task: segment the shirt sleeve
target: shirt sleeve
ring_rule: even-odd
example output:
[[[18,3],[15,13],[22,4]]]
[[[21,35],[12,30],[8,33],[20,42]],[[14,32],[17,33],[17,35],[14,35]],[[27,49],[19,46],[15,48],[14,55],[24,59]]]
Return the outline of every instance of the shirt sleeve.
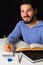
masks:
[[[16,41],[18,41],[16,40],[20,37],[21,33],[21,27],[20,23],[17,23],[17,24],[14,29],[8,36],[9,37],[7,37],[9,42],[12,44]]]

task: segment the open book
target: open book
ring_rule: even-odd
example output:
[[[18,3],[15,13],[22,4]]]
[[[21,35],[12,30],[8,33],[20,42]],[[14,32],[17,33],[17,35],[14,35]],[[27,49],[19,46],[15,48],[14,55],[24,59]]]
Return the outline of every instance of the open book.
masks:
[[[14,51],[26,51],[27,50],[28,51],[30,50],[35,51],[33,50],[37,51],[36,50],[38,51],[43,50],[43,44],[35,43],[33,43],[29,44],[23,41],[18,41],[20,42],[17,42],[16,46],[16,50]]]

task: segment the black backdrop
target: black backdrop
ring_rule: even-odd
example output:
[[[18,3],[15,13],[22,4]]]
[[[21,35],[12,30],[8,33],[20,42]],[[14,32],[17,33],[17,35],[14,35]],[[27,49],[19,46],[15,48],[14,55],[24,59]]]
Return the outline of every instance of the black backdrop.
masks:
[[[4,37],[3,36],[4,33],[7,37],[9,34],[14,28],[17,22],[21,19],[20,15],[19,6],[20,0],[15,0],[15,2],[11,1],[9,1],[5,3],[6,2],[1,2],[0,15],[0,38]],[[38,0],[36,0],[37,2],[38,11],[37,16],[38,19],[42,19],[43,21],[43,0],[40,0],[38,4]]]

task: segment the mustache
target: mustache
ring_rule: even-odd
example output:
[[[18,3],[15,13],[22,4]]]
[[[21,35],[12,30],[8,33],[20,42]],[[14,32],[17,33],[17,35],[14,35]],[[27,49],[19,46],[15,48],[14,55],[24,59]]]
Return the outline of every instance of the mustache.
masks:
[[[27,16],[22,17],[24,18],[29,17],[27,18],[31,17],[27,15]]]

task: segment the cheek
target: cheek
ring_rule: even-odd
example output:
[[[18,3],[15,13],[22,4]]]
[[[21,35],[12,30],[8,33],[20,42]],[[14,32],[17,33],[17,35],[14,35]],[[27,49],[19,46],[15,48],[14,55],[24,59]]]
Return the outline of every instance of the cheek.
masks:
[[[32,12],[28,12],[29,17],[30,16],[33,16],[34,14],[34,12],[30,11]]]
[[[24,14],[22,12],[21,15],[22,19],[24,16]]]
[[[22,13],[21,11],[21,15],[24,15],[23,11]]]

